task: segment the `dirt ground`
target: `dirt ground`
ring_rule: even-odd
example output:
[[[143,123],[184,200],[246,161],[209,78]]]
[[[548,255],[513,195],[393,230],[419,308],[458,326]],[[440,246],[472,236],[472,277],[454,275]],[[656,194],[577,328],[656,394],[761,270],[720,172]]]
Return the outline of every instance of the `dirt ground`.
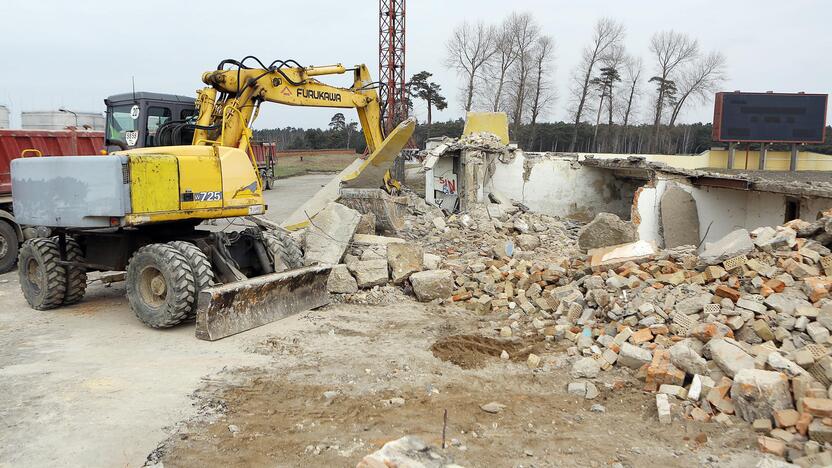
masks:
[[[0,466],[135,466],[161,461],[167,466],[354,466],[364,455],[403,435],[416,435],[437,446],[441,444],[444,410],[448,412],[446,432],[447,453],[463,466],[645,466],[752,466],[760,457],[749,425],[729,427],[675,420],[671,426],[658,425],[654,396],[640,391],[633,376],[619,369],[602,374],[601,396],[590,402],[566,393],[569,367],[562,348],[536,343],[498,341],[490,328],[479,329],[480,317],[469,311],[419,304],[398,293],[383,305],[333,304],[215,342],[195,340],[192,324],[162,331],[143,327],[128,309],[122,285],[91,284],[83,303],[45,313],[29,309],[19,291],[16,272],[0,275],[0,427]],[[328,180],[328,176],[311,175],[281,180],[278,189],[267,193],[273,219],[279,220]],[[544,367],[531,372],[523,360],[532,351],[543,356]],[[498,414],[485,413],[479,406],[494,401],[507,406]],[[513,356],[506,362],[498,357],[503,348]],[[591,411],[594,404],[604,405],[604,412]]]
[[[677,420],[670,426],[658,425],[654,395],[641,392],[634,377],[617,369],[602,375],[601,396],[591,402],[565,393],[570,380],[564,350],[537,348],[544,355],[544,368],[530,372],[521,358],[503,362],[498,356],[502,349],[529,354],[524,343],[472,338],[484,331],[470,328],[477,318],[464,310],[447,311],[406,300],[393,306],[337,305],[306,313],[274,335],[258,343],[253,350],[271,357],[269,365],[225,372],[215,377],[194,395],[199,415],[181,425],[151,457],[173,467],[205,465],[246,466],[354,466],[364,455],[403,435],[416,435],[440,447],[444,411],[449,412],[446,432],[447,452],[462,466],[608,466],[616,462],[628,466],[750,466],[759,458],[753,433],[746,424],[727,429],[718,425]],[[498,414],[485,413],[479,406],[494,401],[507,406]],[[604,413],[590,410],[595,403],[604,406]]]

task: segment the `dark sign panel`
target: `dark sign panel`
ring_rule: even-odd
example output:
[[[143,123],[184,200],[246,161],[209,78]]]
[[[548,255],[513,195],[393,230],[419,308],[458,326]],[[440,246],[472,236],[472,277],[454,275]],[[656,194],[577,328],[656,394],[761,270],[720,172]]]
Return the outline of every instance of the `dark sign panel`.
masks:
[[[713,127],[713,140],[723,142],[771,142],[794,143],[823,143],[825,138],[826,115],[828,94],[756,93],[743,93],[739,92],[729,93],[721,92],[716,94]]]

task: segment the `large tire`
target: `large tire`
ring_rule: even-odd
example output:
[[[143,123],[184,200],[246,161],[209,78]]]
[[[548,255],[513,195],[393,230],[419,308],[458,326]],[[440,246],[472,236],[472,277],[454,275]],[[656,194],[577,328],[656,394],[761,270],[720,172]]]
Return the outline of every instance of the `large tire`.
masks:
[[[274,263],[275,272],[279,272],[291,269],[299,268],[303,266],[303,254],[299,246],[295,240],[286,234],[276,230],[263,232],[263,238]]]
[[[65,296],[66,288],[66,268],[59,264],[60,256],[58,244],[54,240],[45,238],[35,238],[25,242],[20,249],[18,261],[20,266],[18,270],[20,286],[25,298],[31,307],[37,310],[47,310],[56,308],[62,304]]]
[[[65,266],[66,272],[66,290],[63,302],[64,305],[69,305],[77,303],[81,301],[85,294],[87,283],[87,278],[86,269],[82,267],[68,265]],[[66,237],[66,260],[72,262],[78,262],[82,263],[85,261],[82,249],[76,240],[70,237]],[[57,238],[53,238],[57,244]]]
[[[186,319],[194,304],[196,287],[192,269],[186,257],[173,246],[166,244],[152,244],[143,247],[136,251],[128,263],[126,281],[127,295],[131,309],[140,321],[153,328],[165,328],[174,326]]]
[[[19,242],[16,230],[9,222],[4,221],[0,221],[0,273],[4,273],[12,270],[18,259],[19,247]]]
[[[210,287],[214,284],[214,275],[210,261],[205,253],[195,245],[191,243],[183,241],[173,241],[168,244],[172,246],[185,256],[193,272],[195,283],[195,298],[193,306],[187,317],[189,319],[195,318],[198,298],[201,291]]]

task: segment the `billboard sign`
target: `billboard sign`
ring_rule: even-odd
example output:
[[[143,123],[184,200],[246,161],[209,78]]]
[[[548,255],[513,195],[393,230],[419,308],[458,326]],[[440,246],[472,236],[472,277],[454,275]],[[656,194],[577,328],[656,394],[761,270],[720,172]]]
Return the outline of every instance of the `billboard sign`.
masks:
[[[825,139],[826,118],[828,94],[720,92],[716,94],[713,125],[713,140],[721,142],[813,143],[823,143]]]

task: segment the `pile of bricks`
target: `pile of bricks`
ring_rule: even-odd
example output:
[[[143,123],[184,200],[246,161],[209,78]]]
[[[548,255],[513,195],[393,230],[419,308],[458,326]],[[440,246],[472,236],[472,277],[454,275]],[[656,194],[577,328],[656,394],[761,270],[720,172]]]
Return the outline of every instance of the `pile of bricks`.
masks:
[[[583,255],[575,249],[571,228],[552,217],[547,224],[525,221],[534,215],[520,211],[521,218],[502,222],[483,216],[466,219],[459,215],[449,218],[446,226],[426,232],[424,245],[442,258],[442,266],[453,273],[455,287],[444,303],[462,305],[480,315],[484,328],[497,336],[531,338],[566,344],[567,352],[585,367],[582,357],[596,359],[599,369],[632,368],[646,391],[656,392],[659,420],[669,423],[680,418],[727,424],[751,423],[760,432],[759,449],[804,464],[832,462],[832,357],[829,352],[832,323],[832,255],[823,236],[799,237],[809,224],[797,221],[782,226],[726,236],[748,239],[730,247],[737,251],[718,262],[690,247],[644,252],[642,246],[633,246],[634,257],[607,258],[608,249]],[[517,237],[531,232],[539,235],[535,242]],[[465,223],[484,224],[489,228],[470,229]]]

